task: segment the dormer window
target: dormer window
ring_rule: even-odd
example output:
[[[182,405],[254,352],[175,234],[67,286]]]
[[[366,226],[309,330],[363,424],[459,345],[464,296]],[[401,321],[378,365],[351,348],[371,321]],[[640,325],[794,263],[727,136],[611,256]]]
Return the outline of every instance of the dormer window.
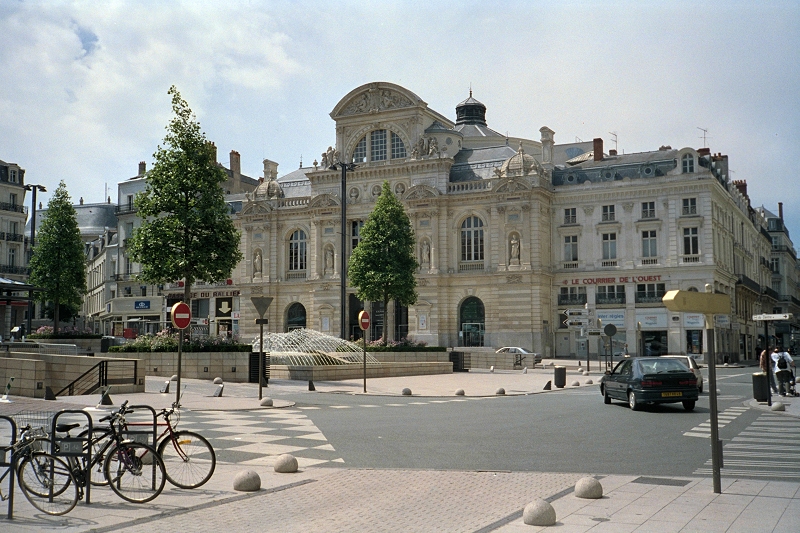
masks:
[[[682,158],[682,169],[683,173],[694,173],[694,158],[692,154],[685,154]]]
[[[364,136],[356,145],[353,152],[353,162],[358,163],[369,161],[385,161],[389,159],[403,159],[407,157],[407,153],[405,145],[400,136],[389,130],[382,129],[380,130],[375,130]]]

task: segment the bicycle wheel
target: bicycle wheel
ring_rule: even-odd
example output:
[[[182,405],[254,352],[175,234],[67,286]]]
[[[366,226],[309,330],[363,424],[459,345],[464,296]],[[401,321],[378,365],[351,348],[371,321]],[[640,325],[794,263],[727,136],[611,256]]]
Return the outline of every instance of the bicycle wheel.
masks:
[[[159,443],[158,452],[164,463],[167,479],[171,483],[177,487],[189,489],[199,487],[206,483],[214,473],[216,462],[216,458],[214,450],[210,443],[202,436],[190,431],[177,431],[170,437],[165,438]]]
[[[142,503],[150,501],[158,496],[162,491],[166,481],[166,476],[163,462],[153,447],[144,444],[132,442],[125,442],[115,447],[107,453],[104,466],[104,472],[112,490],[125,500],[134,503]]]
[[[50,515],[64,515],[74,508],[78,500],[78,487],[67,464],[59,458],[43,452],[34,454],[24,459],[19,469],[18,484],[24,495],[33,506],[43,512]]]
[[[104,467],[105,455],[110,447],[111,435],[106,428],[93,428],[90,441],[92,446],[92,460],[93,464],[91,468],[90,483],[94,486],[104,486],[108,484],[104,474]],[[77,435],[85,440],[88,430],[86,430]]]

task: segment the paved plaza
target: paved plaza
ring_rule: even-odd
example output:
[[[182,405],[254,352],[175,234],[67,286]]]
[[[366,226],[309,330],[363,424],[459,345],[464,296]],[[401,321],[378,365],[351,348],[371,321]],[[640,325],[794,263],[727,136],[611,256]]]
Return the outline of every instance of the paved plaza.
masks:
[[[403,409],[434,403],[458,401],[496,402],[504,399],[495,392],[502,387],[507,395],[564,394],[563,390],[542,390],[553,377],[553,368],[511,372],[473,372],[444,375],[368,379],[366,395],[361,380],[314,383],[315,392],[308,391],[308,382],[271,380],[262,393],[275,401],[272,408],[260,407],[257,384],[226,384],[221,398],[212,396],[217,387],[209,381],[184,380],[183,406],[195,415],[186,427],[212,438],[219,459],[213,478],[200,489],[182,490],[168,484],[157,499],[143,506],[124,502],[107,489],[97,488],[91,492],[91,504],[81,503],[65,517],[50,517],[37,512],[17,490],[12,521],[0,521],[0,530],[19,532],[147,531],[304,532],[488,532],[517,533],[542,531],[575,532],[797,532],[800,522],[800,482],[761,481],[723,476],[721,494],[714,494],[710,474],[676,478],[648,476],[647,471],[635,476],[607,475],[601,472],[572,473],[411,470],[349,468],[307,416],[311,407],[298,405],[283,397],[300,393],[327,395],[326,409],[353,409],[353,403],[337,402],[337,395],[400,396],[404,387],[411,389],[414,400]],[[99,397],[60,398],[53,402],[12,397],[13,403],[0,405],[0,413],[80,408],[97,401]],[[800,420],[800,398],[773,398],[786,404],[786,412],[774,412],[754,401],[720,412],[720,424],[739,416],[747,408],[763,409],[765,416],[783,417],[793,424]],[[113,403],[149,404],[156,408],[167,407],[176,396],[159,392],[163,381],[148,379],[146,393],[111,395]],[[525,506],[539,497],[551,503],[556,511],[557,525],[548,527],[525,526],[521,515]],[[605,491],[601,500],[580,499],[574,495],[575,483],[584,476],[595,476]],[[261,479],[261,491],[239,492],[232,490],[234,476],[244,470],[256,471]],[[573,364],[568,369],[567,388],[597,387],[598,369],[585,376]],[[279,453],[291,453],[298,458],[299,471],[292,474],[277,474],[271,466]],[[685,436],[703,438],[708,429],[702,424]],[[391,410],[391,403],[374,407]],[[4,516],[7,502],[0,504]],[[454,393],[463,388],[463,396]]]

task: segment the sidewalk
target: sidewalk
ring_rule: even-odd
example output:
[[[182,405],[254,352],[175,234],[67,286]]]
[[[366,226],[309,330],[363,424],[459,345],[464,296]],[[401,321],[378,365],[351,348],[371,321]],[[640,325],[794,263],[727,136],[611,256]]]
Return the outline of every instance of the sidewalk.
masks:
[[[82,531],[110,532],[197,531],[308,533],[353,532],[488,532],[517,533],[542,531],[575,532],[796,532],[800,523],[800,484],[722,478],[722,494],[713,494],[711,478],[688,477],[676,478],[563,473],[389,470],[311,467],[294,474],[277,474],[269,465],[244,467],[234,464],[218,464],[213,478],[198,490],[181,490],[168,485],[157,499],[145,505],[127,504],[102,487],[93,491],[91,505],[81,503],[64,518],[38,515],[18,490],[15,495],[15,516],[10,529],[0,520],[0,530],[27,532],[55,530],[66,533]],[[553,377],[553,368],[522,371],[473,372],[444,375],[367,379],[367,395],[401,396],[403,388],[410,388],[414,396],[453,396],[460,387],[467,396],[494,396],[500,386],[510,395],[538,394]],[[257,384],[225,384],[222,398],[211,397],[217,386],[202,380],[184,380],[186,390],[181,401],[188,410],[227,410],[260,409]],[[273,399],[277,409],[291,409],[292,402],[281,397],[290,394],[362,394],[363,380],[315,383],[316,392],[308,392],[308,382],[272,380],[262,394]],[[169,406],[176,395],[158,393],[164,380],[148,380],[145,394],[111,394],[114,403],[149,404],[156,408]],[[557,526],[539,527],[524,525],[521,510],[537,497],[550,502],[556,510]],[[0,406],[0,414],[9,407],[39,410],[84,406],[99,401],[98,397],[61,398],[54,402],[16,398],[14,403]],[[604,489],[603,499],[595,500],[578,499],[573,493],[574,484],[585,475],[597,476]],[[263,486],[257,493],[233,492],[233,477],[244,469],[258,472]],[[584,377],[572,363],[567,373],[567,390],[576,379],[582,388],[595,391],[600,373],[593,360],[593,372]],[[785,416],[800,416],[800,398],[772,398],[786,405]],[[751,400],[749,406],[766,410],[770,407]],[[0,513],[5,514],[6,506],[0,502]],[[555,388],[550,394],[564,393]]]

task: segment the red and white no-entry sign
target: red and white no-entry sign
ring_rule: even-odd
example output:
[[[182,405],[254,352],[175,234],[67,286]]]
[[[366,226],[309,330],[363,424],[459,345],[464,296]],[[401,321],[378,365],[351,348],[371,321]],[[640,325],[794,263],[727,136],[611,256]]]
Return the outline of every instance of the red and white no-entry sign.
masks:
[[[358,318],[361,331],[369,329],[370,325],[370,316],[368,312],[364,310],[359,313]]]
[[[171,321],[175,328],[184,329],[190,325],[191,319],[191,309],[185,302],[178,302],[171,307]]]

